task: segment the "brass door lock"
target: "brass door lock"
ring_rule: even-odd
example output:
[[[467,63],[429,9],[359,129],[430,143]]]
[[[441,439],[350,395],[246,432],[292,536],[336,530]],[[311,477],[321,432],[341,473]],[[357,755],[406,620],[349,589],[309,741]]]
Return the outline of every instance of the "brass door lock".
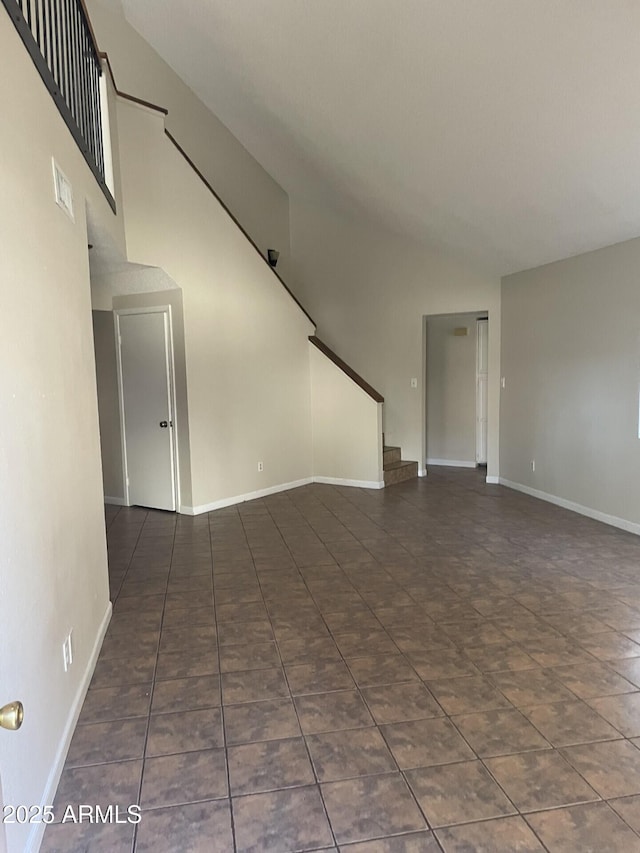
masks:
[[[0,727],[9,730],[16,730],[21,727],[24,717],[24,710],[21,702],[16,701],[5,705],[0,710]]]

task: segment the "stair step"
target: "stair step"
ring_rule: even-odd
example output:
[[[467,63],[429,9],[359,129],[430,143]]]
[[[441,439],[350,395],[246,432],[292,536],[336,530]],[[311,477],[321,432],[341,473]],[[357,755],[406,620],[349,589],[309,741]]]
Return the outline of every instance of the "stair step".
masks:
[[[401,448],[393,446],[383,446],[383,465],[385,468],[388,464],[401,461]]]
[[[403,482],[410,479],[417,478],[418,474],[418,461],[413,461],[399,460],[384,466],[384,478],[385,486]]]

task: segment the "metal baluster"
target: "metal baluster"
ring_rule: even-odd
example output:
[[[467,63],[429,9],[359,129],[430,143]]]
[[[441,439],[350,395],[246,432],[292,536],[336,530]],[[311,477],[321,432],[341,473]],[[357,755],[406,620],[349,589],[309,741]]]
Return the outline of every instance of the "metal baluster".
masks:
[[[96,116],[97,138],[97,149],[99,157],[99,163],[100,171],[104,181],[106,177],[105,173],[104,142],[102,120],[101,87],[101,78],[103,73],[99,58],[96,58]]]
[[[83,100],[85,107],[85,123],[86,125],[85,138],[88,148],[92,155],[94,154],[92,139],[93,135],[93,119],[92,102],[91,79],[91,59],[89,51],[89,43],[83,18],[82,21],[83,67]]]
[[[84,29],[83,22],[78,10],[76,12],[79,38],[80,54],[80,97],[82,121],[81,130],[85,145],[88,149],[89,131],[89,119],[88,100],[87,75],[88,63],[86,45],[86,34]]]
[[[54,23],[53,27],[55,47],[56,69],[58,87],[64,99],[63,61],[61,53],[61,18],[60,3],[56,0],[54,0],[53,11],[53,19]]]
[[[35,3],[34,8],[35,32],[34,34],[36,42],[42,54],[41,31],[40,10],[40,5],[39,0],[34,0]]]
[[[93,50],[90,54],[91,111],[92,119],[92,147],[96,163],[99,169],[101,175],[103,175],[103,170],[101,164],[99,137],[98,110],[99,106],[99,72]]]
[[[70,112],[72,112],[72,89],[71,66],[70,43],[68,0],[60,0],[61,13],[63,54],[65,83],[65,102]]]
[[[76,12],[75,4],[71,1],[70,6],[70,41],[72,72],[73,94],[73,113],[75,121],[79,129],[82,130],[81,124],[80,105],[80,54],[78,40]]]
[[[46,86],[56,101],[68,126],[104,190],[104,161],[101,92],[102,65],[93,38],[82,0],[2,0],[7,9],[12,6],[11,16]],[[108,199],[113,206],[113,200],[105,188]]]
[[[103,180],[105,180],[104,143],[102,121],[101,87],[100,85],[103,72],[99,57],[96,57],[96,117],[97,139],[97,149],[99,157],[99,167]]]
[[[48,51],[49,35],[49,29],[46,12],[46,4],[45,0],[40,0],[40,9],[42,21],[42,39],[41,52],[50,70],[51,68],[50,56]]]
[[[51,0],[46,0],[44,7],[43,17],[46,19],[46,37],[47,63],[55,81],[55,73],[54,71],[55,65],[53,53],[53,28],[54,24],[52,18]]]
[[[65,100],[70,113],[73,115],[73,79],[71,73],[71,64],[72,60],[71,53],[71,34],[69,28],[69,0],[62,0],[62,14],[64,30],[64,56],[66,87]]]
[[[91,116],[89,86],[89,63],[88,42],[85,22],[83,17],[78,10],[78,18],[80,33],[80,38],[82,61],[81,60],[82,83],[82,98],[84,127],[83,136],[88,149],[91,151],[90,141],[91,135]]]

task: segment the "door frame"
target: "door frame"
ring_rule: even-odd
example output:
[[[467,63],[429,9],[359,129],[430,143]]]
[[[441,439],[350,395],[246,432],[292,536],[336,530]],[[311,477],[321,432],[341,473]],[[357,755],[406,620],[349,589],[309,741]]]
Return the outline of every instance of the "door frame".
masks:
[[[476,329],[476,399],[477,397],[477,322],[481,319],[487,319],[487,380],[488,396],[490,396],[490,380],[492,376],[490,356],[490,348],[493,338],[491,317],[495,326],[495,317],[491,310],[486,308],[477,308],[468,310],[446,311],[440,311],[422,315],[422,362],[423,380],[421,384],[421,434],[422,460],[419,469],[419,476],[428,476],[427,451],[428,438],[427,433],[428,368],[427,363],[428,341],[428,323],[430,319],[446,316],[473,315]],[[489,462],[490,450],[490,437],[492,433],[493,422],[489,417],[489,403],[487,409],[487,467]],[[487,482],[497,482],[497,477],[491,475],[491,481],[487,473]],[[477,436],[474,442],[474,460],[476,456]],[[477,459],[473,465],[467,466],[478,468]],[[499,327],[499,314],[497,323]]]
[[[478,317],[476,320],[476,443],[476,467],[488,465],[488,393],[489,389],[488,385],[489,381],[489,319],[487,315],[486,317]],[[479,434],[481,431],[480,418],[479,413],[481,408],[480,373],[480,360],[481,324],[486,324],[485,357],[487,366],[485,387],[486,401],[486,426],[484,440],[485,459],[481,461],[478,457]]]
[[[117,377],[122,463],[124,506],[131,506],[128,474],[125,415],[120,326],[120,317],[125,315],[146,314],[165,314],[165,323],[167,350],[167,362],[166,366],[169,385],[170,420],[174,423],[171,432],[171,439],[173,458],[173,469],[175,513],[181,507],[179,453],[177,408],[176,401],[173,324],[171,305],[161,305],[135,308],[122,308],[114,309],[114,327],[117,369]]]

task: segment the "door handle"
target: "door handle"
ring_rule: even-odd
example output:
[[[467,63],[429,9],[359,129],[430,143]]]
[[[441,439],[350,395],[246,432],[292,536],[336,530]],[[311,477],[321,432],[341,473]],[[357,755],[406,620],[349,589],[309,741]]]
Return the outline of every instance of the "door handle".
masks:
[[[159,422],[159,426],[162,428],[168,428],[168,423],[166,420]]]
[[[0,710],[0,727],[9,730],[16,730],[20,728],[22,724],[24,716],[24,710],[21,702],[17,701],[5,705]]]

